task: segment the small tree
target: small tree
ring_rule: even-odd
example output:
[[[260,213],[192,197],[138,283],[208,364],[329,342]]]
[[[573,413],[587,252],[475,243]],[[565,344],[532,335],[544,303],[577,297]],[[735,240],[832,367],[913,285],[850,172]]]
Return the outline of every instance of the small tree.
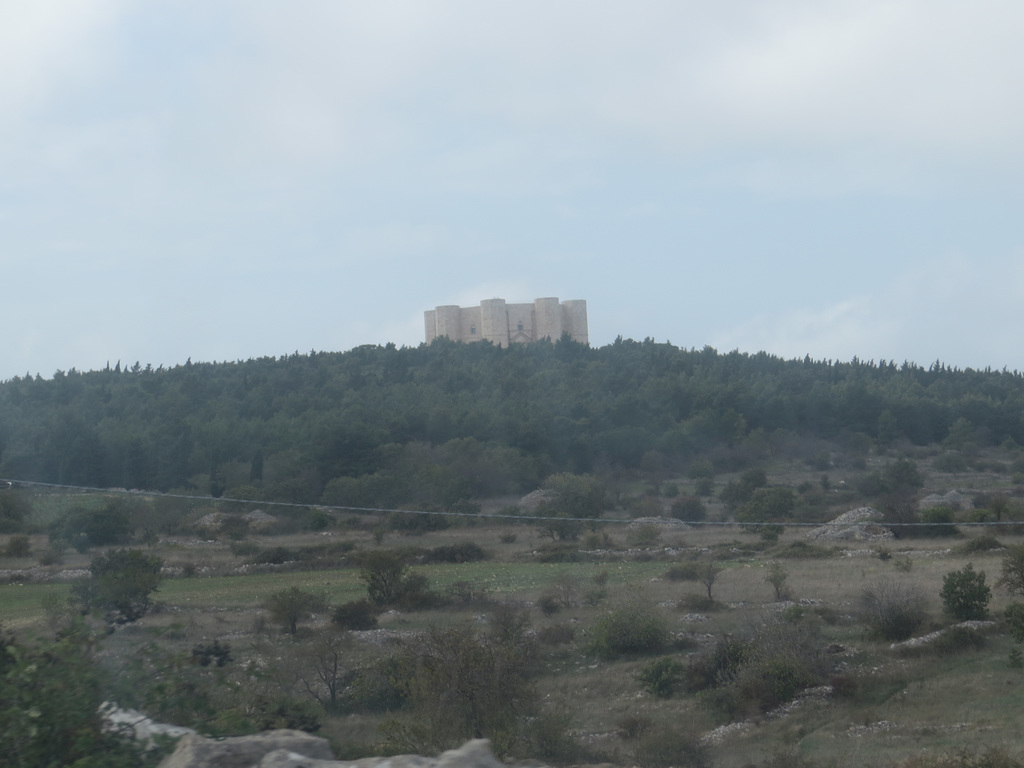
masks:
[[[997,582],[997,586],[1005,587],[1012,594],[1024,596],[1024,545],[1016,545],[1009,548],[1003,558],[1001,575]]]
[[[360,577],[367,585],[368,595],[371,601],[378,606],[390,605],[396,602],[400,596],[402,583],[408,571],[408,567],[396,553],[385,550],[376,550],[367,553],[363,556]]]
[[[944,577],[941,595],[945,611],[953,618],[958,621],[980,620],[986,618],[988,605],[991,598],[991,591],[985,582],[986,577],[984,572],[975,572],[972,564],[968,563],[963,569],[947,573]]]
[[[86,611],[95,608],[117,611],[123,621],[132,622],[144,615],[151,606],[150,594],[156,590],[161,580],[162,559],[156,556],[148,555],[138,550],[113,550],[106,554],[95,557],[90,566],[91,577],[73,586],[73,594]]]
[[[311,613],[321,610],[325,607],[325,600],[322,595],[302,590],[296,587],[292,587],[273,594],[264,601],[263,606],[270,616],[292,635],[296,634],[298,622],[308,617]]]
[[[787,585],[788,573],[782,564],[777,561],[773,561],[769,564],[767,573],[765,576],[765,582],[771,584],[774,590],[776,600],[780,601],[789,599],[789,590]]]
[[[707,597],[709,601],[713,600],[712,589],[715,582],[716,582],[721,569],[714,561],[709,559],[705,562],[700,571],[700,581],[706,587]]]

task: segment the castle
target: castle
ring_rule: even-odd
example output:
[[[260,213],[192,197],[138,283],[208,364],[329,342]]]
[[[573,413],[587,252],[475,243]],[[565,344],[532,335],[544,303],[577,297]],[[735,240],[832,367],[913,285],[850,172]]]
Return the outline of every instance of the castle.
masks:
[[[557,342],[565,333],[574,341],[589,343],[586,300],[567,300],[560,303],[558,298],[540,298],[531,303],[507,304],[504,299],[491,299],[482,301],[479,307],[440,306],[425,312],[425,335],[427,344],[436,338],[444,336],[456,341],[470,342],[488,340],[497,345],[506,347],[513,343],[527,343],[547,338]]]

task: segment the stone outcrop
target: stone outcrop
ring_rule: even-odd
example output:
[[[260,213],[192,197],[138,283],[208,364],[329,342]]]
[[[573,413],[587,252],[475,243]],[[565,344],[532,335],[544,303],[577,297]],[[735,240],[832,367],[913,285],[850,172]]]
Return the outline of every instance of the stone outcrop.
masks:
[[[198,736],[187,736],[180,741],[176,750],[161,763],[159,768],[506,768],[491,752],[489,741],[484,739],[472,740],[457,749],[447,751],[435,758],[412,755],[364,758],[353,761],[335,761],[326,740],[297,731],[279,730],[255,735],[222,739],[209,739]]]
[[[971,498],[958,490],[951,490],[943,494],[932,494],[921,499],[918,504],[920,509],[928,509],[938,507],[946,507],[953,510],[970,510],[975,508]]]
[[[885,541],[894,539],[892,531],[879,523],[883,518],[881,513],[871,507],[861,507],[842,514],[828,523],[812,530],[807,534],[807,538],[822,541]]]

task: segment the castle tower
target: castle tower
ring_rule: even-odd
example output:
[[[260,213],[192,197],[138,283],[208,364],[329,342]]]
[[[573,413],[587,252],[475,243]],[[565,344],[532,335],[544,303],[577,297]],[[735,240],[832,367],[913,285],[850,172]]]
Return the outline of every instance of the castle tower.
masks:
[[[567,300],[562,303],[564,314],[564,329],[573,340],[585,344],[589,344],[588,321],[586,300]]]
[[[509,324],[506,303],[503,299],[491,299],[482,301],[480,306],[481,320],[481,329],[482,337],[499,346],[508,347],[510,342],[509,333]]]
[[[534,305],[535,320],[533,340],[538,340],[549,337],[552,341],[558,341],[561,337],[564,329],[563,318],[563,308],[557,298],[541,298],[535,300]]]

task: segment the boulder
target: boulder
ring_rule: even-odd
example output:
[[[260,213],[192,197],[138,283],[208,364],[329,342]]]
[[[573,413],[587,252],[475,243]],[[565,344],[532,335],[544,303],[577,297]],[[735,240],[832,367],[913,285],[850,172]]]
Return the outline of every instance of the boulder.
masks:
[[[492,753],[489,740],[484,739],[471,740],[459,748],[447,751],[435,758],[412,755],[364,758],[353,761],[335,761],[325,740],[296,731],[279,730],[251,736],[222,739],[208,739],[197,736],[187,736],[180,741],[177,750],[160,764],[159,768],[506,768]]]
[[[186,735],[178,743],[176,749],[159,764],[159,768],[255,768],[268,753],[282,750],[298,754],[304,759],[333,761],[333,754],[326,739],[313,736],[300,731],[282,729],[252,735],[219,739],[212,739],[193,734]]]

